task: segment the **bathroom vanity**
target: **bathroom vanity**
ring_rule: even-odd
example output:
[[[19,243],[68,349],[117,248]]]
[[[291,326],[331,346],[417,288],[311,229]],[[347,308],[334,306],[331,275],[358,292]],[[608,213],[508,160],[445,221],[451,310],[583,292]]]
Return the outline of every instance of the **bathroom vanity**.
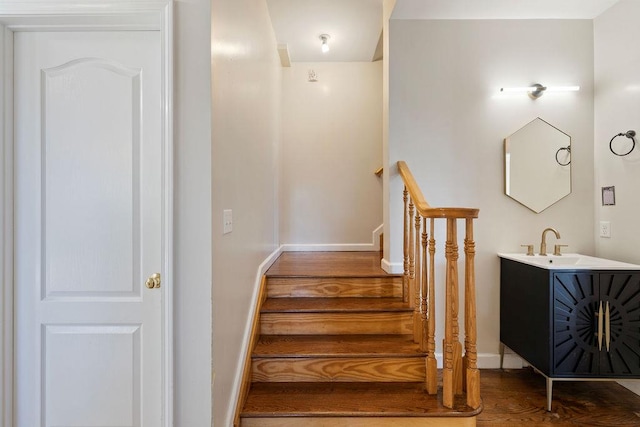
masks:
[[[499,254],[501,266],[500,315],[500,340],[547,378],[547,410],[551,411],[552,389],[553,381],[568,380],[640,379],[640,266],[576,254],[554,256]]]

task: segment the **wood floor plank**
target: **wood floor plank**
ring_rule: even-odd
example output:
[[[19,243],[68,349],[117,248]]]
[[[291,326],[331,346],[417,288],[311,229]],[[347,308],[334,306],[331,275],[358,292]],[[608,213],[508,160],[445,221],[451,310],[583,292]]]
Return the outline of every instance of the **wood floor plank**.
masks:
[[[267,277],[276,276],[294,276],[303,277],[307,276],[326,277],[384,277],[391,276],[380,267],[380,252],[283,252],[266,273]]]
[[[253,353],[253,357],[268,357],[272,356],[285,357],[302,357],[306,356],[321,357],[366,356],[373,357],[412,357],[418,355],[422,356],[426,354],[421,351],[418,344],[414,343],[412,335],[300,335],[262,335],[257,342]]]
[[[516,426],[561,427],[596,426],[621,427],[640,426],[640,397],[615,382],[554,382],[552,412],[546,412],[546,389],[545,378],[529,369],[515,369],[513,370],[481,370],[481,392],[484,408],[477,421],[478,427],[509,427]]]

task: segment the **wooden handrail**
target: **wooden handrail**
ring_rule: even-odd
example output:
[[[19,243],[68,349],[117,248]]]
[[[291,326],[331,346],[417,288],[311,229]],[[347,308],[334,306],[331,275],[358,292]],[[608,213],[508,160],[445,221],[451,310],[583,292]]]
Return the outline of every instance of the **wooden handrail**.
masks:
[[[435,266],[436,243],[434,237],[434,225],[437,219],[446,219],[445,266],[445,330],[443,342],[442,403],[445,407],[453,408],[454,396],[466,392],[466,404],[475,410],[481,406],[479,386],[480,382],[477,364],[476,295],[475,288],[475,243],[473,239],[473,220],[478,217],[479,210],[475,208],[455,207],[431,207],[427,202],[411,171],[403,160],[396,164],[405,186],[403,193],[404,215],[404,243],[403,247],[404,265],[403,287],[404,301],[414,308],[414,339],[426,354],[426,370],[425,387],[428,394],[437,395],[437,365],[435,355],[435,310]],[[465,227],[464,242],[464,305],[465,319],[463,332],[458,318],[460,298],[458,264],[458,219],[464,220]],[[460,336],[464,331],[464,355]]]
[[[449,207],[442,207],[434,208],[429,205],[425,199],[420,188],[417,183],[405,161],[398,161],[397,164],[399,172],[403,180],[415,207],[422,217],[427,218],[477,218],[479,213],[479,209],[471,208]]]

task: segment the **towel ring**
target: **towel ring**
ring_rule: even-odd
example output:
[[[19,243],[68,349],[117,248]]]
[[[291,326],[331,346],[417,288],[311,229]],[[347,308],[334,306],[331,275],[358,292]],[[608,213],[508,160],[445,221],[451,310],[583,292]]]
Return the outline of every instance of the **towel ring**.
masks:
[[[625,156],[631,153],[635,147],[636,143],[635,136],[636,136],[636,132],[634,130],[630,130],[625,133],[620,133],[616,135],[610,140],[609,147],[611,152],[617,156]],[[619,153],[615,152],[612,146],[613,141],[620,136],[624,136],[632,140],[632,145],[628,152],[624,153]]]
[[[562,147],[557,150],[555,157],[557,163],[561,166],[566,166],[570,164],[571,163],[571,159],[570,157],[571,153],[571,149],[570,145],[566,147]],[[569,161],[566,163],[562,163],[559,159],[558,157],[561,151],[563,151],[565,150],[568,152],[569,156]]]

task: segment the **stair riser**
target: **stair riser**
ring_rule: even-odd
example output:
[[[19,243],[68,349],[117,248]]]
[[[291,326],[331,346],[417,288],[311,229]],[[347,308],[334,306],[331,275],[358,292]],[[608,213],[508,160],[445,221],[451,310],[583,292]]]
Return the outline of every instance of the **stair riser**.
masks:
[[[340,297],[393,297],[397,298],[402,297],[402,278],[392,278],[269,278],[267,294],[269,298],[296,297],[317,297],[321,298]]]
[[[316,335],[325,334],[329,335],[350,334],[412,334],[413,318],[412,312],[383,312],[381,313],[262,313],[261,318],[261,324],[260,333],[268,335]]]
[[[274,358],[254,360],[252,366],[252,381],[259,382],[412,382],[423,382],[425,377],[425,361],[424,357],[368,358]]]
[[[298,416],[294,417],[281,417],[271,418],[267,417],[259,418],[242,418],[240,427],[373,427],[476,427],[476,417],[457,418],[449,417],[434,417],[430,418],[420,417],[303,417]]]

